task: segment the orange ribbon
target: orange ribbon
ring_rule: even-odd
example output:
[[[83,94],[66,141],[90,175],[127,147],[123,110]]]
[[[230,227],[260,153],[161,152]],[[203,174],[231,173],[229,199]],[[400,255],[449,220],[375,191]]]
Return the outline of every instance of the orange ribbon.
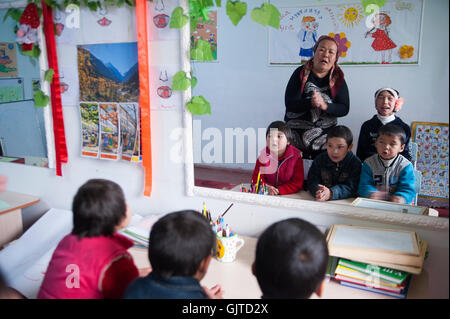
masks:
[[[62,162],[67,163],[68,157],[66,141],[61,97],[61,89],[59,75],[55,36],[52,12],[52,8],[46,4],[45,0],[42,0],[43,20],[43,24],[45,36],[49,68],[53,69],[54,73],[53,79],[50,85],[53,124],[55,148],[56,172],[57,176],[62,176],[61,166]]]
[[[141,136],[142,150],[142,161],[145,172],[145,181],[144,196],[150,197],[152,186],[152,168],[151,145],[150,111],[149,84],[149,68],[148,63],[149,59],[147,29],[147,15],[146,0],[136,0],[136,17],[137,25],[138,47],[139,84],[139,99],[141,111],[141,128],[142,132]]]

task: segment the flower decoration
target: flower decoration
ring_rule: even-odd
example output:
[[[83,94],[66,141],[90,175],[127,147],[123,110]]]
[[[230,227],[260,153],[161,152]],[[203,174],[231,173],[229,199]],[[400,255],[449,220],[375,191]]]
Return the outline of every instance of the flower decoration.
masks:
[[[29,3],[26,7],[24,11],[19,20],[19,25],[16,34],[17,35],[16,42],[22,46],[22,51],[33,51],[33,46],[38,44],[37,29],[40,24],[37,6],[33,3]]]
[[[404,45],[399,48],[399,54],[401,59],[405,59],[410,58],[413,56],[414,52],[414,46]]]
[[[338,52],[339,50],[339,57],[345,58],[344,57],[346,56],[347,52],[351,45],[351,43],[346,37],[345,33],[343,32],[342,32],[338,34],[330,33],[327,35],[335,39],[339,45]]]
[[[395,112],[399,111],[402,107],[404,103],[404,98],[401,97],[399,98],[395,101],[394,110]]]

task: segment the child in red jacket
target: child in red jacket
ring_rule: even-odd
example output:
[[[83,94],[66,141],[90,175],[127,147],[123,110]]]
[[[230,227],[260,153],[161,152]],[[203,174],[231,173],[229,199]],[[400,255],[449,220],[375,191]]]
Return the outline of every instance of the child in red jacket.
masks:
[[[295,193],[301,190],[303,185],[304,177],[303,161],[300,150],[290,144],[292,135],[291,130],[285,122],[281,121],[275,121],[270,124],[266,131],[266,137],[267,147],[261,151],[261,153],[257,160],[252,176],[252,184],[256,185],[258,181],[258,175],[260,172],[260,184],[265,183],[268,187],[268,191],[269,195],[282,195]]]

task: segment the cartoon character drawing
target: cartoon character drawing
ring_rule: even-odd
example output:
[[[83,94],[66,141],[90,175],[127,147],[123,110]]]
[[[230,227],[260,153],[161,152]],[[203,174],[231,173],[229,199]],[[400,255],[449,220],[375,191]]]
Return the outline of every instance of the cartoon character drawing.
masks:
[[[392,23],[391,19],[387,14],[382,12],[377,12],[373,17],[373,28],[367,32],[366,31],[365,38],[366,38],[370,35],[375,39],[372,43],[372,48],[376,51],[381,53],[381,64],[387,64],[392,61],[392,51],[397,45],[393,42],[389,36],[389,32],[388,27]]]
[[[318,23],[314,17],[308,16],[304,16],[302,19],[302,25],[298,34],[298,37],[300,41],[300,48],[299,55],[302,60],[303,56],[307,60],[313,56],[313,47],[317,40],[317,35]]]

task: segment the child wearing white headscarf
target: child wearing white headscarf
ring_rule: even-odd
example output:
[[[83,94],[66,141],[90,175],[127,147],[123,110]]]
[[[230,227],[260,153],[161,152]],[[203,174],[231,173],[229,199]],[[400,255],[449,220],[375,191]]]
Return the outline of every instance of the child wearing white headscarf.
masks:
[[[410,139],[411,133],[409,125],[403,122],[396,114],[402,107],[404,100],[400,95],[398,91],[392,88],[385,87],[378,89],[375,93],[375,107],[377,111],[377,114],[367,121],[362,124],[359,136],[357,150],[357,155],[362,162],[370,156],[376,153],[375,145],[375,141],[378,136],[378,129],[382,126],[389,123],[402,127],[406,134],[405,149],[400,153],[409,160],[411,160],[408,144]]]

